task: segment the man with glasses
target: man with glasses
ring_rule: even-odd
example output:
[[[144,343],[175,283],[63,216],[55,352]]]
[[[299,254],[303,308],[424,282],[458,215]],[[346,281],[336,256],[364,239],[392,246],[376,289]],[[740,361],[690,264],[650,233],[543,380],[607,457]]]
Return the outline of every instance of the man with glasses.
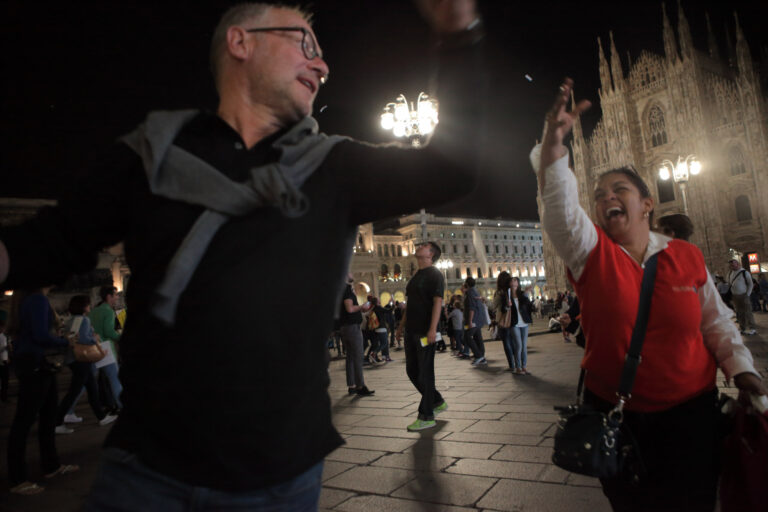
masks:
[[[0,282],[6,289],[60,280],[72,273],[90,270],[98,250],[123,240],[132,276],[126,299],[130,313],[120,346],[123,412],[106,440],[105,455],[85,510],[174,510],[193,501],[199,510],[232,508],[234,503],[251,510],[315,510],[318,500],[323,458],[344,442],[332,425],[324,340],[332,329],[358,224],[443,204],[472,190],[483,74],[478,44],[482,34],[473,0],[424,0],[418,3],[439,39],[441,124],[427,147],[418,151],[390,145],[376,146],[321,133],[311,115],[314,99],[330,73],[306,13],[295,8],[242,3],[225,12],[212,37],[210,59],[220,103],[215,114],[198,111],[153,112],[93,165],[91,178],[76,188],[78,196],[47,209],[25,225],[0,229]],[[370,189],[387,200],[370,202]],[[317,248],[310,256],[298,246]],[[109,213],[94,218],[93,209]]]

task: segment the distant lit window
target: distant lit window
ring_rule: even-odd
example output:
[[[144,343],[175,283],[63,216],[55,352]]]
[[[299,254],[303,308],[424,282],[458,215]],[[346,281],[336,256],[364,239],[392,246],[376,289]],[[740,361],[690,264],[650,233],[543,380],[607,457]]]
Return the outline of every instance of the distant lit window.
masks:
[[[656,106],[651,108],[649,115],[649,129],[651,136],[651,143],[652,147],[656,147],[668,143],[668,138],[666,130],[664,114],[660,107]]]
[[[728,157],[730,165],[731,175],[737,175],[746,173],[746,168],[744,155],[739,147],[735,146],[729,149]]]

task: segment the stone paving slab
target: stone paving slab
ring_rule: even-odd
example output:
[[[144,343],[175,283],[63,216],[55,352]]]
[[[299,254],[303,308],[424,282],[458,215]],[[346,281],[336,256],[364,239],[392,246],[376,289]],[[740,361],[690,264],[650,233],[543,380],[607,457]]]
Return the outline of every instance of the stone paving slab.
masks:
[[[393,438],[383,438],[368,436],[350,436],[346,441],[346,447],[367,450],[390,452],[401,452],[415,444],[416,440]]]
[[[542,442],[542,438],[538,436],[529,436],[510,434],[491,434],[471,432],[460,432],[458,433],[452,433],[444,438],[446,440],[473,443],[506,444],[530,446],[538,446]]]
[[[345,428],[344,432],[349,435],[384,437],[389,437],[411,439],[418,439],[422,438],[422,434],[418,432],[410,432],[401,427],[393,429],[387,428],[350,426]],[[451,432],[437,432],[433,434],[434,439],[441,439],[453,433]]]
[[[495,460],[502,460],[524,462],[542,463],[546,464],[551,461],[552,453],[552,448],[546,447],[518,446],[506,445],[491,457]]]
[[[353,449],[342,446],[327,456],[326,460],[351,463],[356,464],[365,464],[377,459],[386,454],[386,452],[361,449]]]
[[[538,480],[539,476],[543,473],[546,465],[518,462],[512,462],[496,460],[483,460],[466,458],[458,460],[454,465],[446,469],[447,472],[460,474],[504,478],[512,478],[522,480]]]
[[[346,490],[386,495],[403,486],[416,477],[416,472],[402,469],[367,466],[357,466],[343,473],[324,482],[324,486],[329,487]]]
[[[403,454],[391,454],[380,458],[371,464],[374,466],[390,467],[406,469],[413,469],[421,471],[440,471],[453,464],[457,459],[452,457],[438,456],[434,455],[427,457],[416,456],[415,452]]]
[[[330,460],[326,460],[324,464],[322,478],[323,482],[352,468],[357,466],[356,464],[344,463]]]
[[[477,504],[481,507],[501,511],[570,512],[582,511],[597,512],[611,512],[611,507],[600,489],[591,489],[577,488],[561,485],[533,482],[523,482],[515,480],[500,480]]]
[[[357,496],[356,493],[324,487],[321,491],[319,506],[320,509],[331,509],[352,497]]]
[[[461,458],[488,459],[501,448],[502,445],[496,444],[463,443],[459,442],[440,441],[439,443],[434,443],[432,450],[433,455],[447,456]],[[416,447],[406,451],[406,453],[414,450]]]
[[[541,435],[554,424],[552,423],[516,421],[498,421],[480,420],[462,431],[467,432],[490,433],[497,434]]]
[[[397,497],[416,499],[426,502],[460,506],[471,506],[488,491],[497,480],[489,478],[441,473],[419,473],[418,477],[393,493],[392,496]]]
[[[335,510],[350,512],[370,511],[385,512],[466,512],[475,511],[475,508],[471,508],[457,507],[411,500],[379,496],[368,495],[352,498],[339,505]]]

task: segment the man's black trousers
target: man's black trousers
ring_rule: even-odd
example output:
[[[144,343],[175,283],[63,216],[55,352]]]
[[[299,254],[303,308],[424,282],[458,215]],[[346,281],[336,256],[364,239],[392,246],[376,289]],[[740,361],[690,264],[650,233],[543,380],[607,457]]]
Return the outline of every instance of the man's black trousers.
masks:
[[[404,346],[406,358],[406,371],[409,378],[422,396],[419,408],[419,419],[428,420],[434,419],[434,407],[443,403],[443,398],[435,388],[435,375],[434,368],[435,348],[434,344],[423,347],[420,341],[421,336],[411,334],[406,331],[404,339]]]

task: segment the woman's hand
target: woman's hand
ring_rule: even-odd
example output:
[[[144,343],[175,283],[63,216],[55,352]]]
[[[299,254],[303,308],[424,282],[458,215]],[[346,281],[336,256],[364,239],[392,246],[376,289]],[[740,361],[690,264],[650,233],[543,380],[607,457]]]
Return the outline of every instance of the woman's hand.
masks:
[[[435,32],[439,34],[447,34],[459,32],[467,30],[470,26],[478,17],[476,10],[476,4],[475,0],[417,0],[416,4],[424,17],[432,27]]]
[[[79,340],[79,335],[75,333],[71,333],[67,338],[69,345],[70,346],[74,346]]]
[[[746,391],[751,392],[757,395],[764,395],[768,396],[768,389],[759,377],[752,373],[747,372],[736,375],[733,379],[736,387],[742,391]]]
[[[557,160],[568,153],[563,143],[564,138],[571,130],[576,119],[592,105],[588,100],[581,100],[574,108],[572,112],[567,112],[567,105],[573,86],[573,80],[567,77],[560,87],[554,103],[547,115],[542,145],[540,171],[544,170]]]

